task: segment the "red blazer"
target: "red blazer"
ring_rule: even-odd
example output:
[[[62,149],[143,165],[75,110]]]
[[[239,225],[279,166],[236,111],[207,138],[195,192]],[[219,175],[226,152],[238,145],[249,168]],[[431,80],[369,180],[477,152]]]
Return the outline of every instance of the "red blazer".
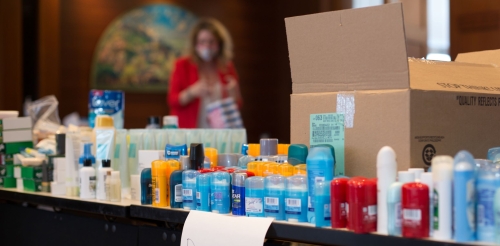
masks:
[[[198,81],[199,77],[197,64],[188,57],[182,57],[177,60],[172,74],[170,80],[169,91],[167,95],[167,102],[170,107],[170,114],[178,116],[179,122],[179,128],[197,128],[198,116],[200,108],[200,100],[198,97],[185,106],[181,106],[179,103],[179,96],[182,91]],[[219,69],[218,74],[223,88],[229,82],[226,78],[227,75],[232,75],[238,82],[238,77],[235,69],[232,63],[229,62],[224,72]],[[223,89],[222,94],[223,98],[227,97],[227,92]],[[242,102],[238,102],[239,105]]]

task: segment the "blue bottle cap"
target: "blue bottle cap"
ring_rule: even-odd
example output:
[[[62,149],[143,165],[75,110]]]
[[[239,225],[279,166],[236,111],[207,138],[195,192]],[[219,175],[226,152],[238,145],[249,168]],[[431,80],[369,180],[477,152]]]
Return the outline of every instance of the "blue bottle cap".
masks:
[[[248,155],[248,144],[242,144],[241,154],[244,155]]]
[[[495,148],[490,148],[487,155],[488,159],[495,163],[500,161],[500,147],[493,147]]]
[[[84,164],[84,160],[86,159],[90,159],[90,160],[93,165],[96,161],[95,157],[92,155],[91,148],[93,144],[91,143],[85,143],[84,146],[84,152],[79,158],[79,162],[80,164]]]
[[[305,164],[308,153],[308,149],[306,145],[302,144],[291,144],[288,149],[288,162],[292,165]]]
[[[330,149],[333,159],[335,165],[336,163],[336,161],[334,147],[332,145],[328,144],[319,144],[317,145],[313,145],[312,144],[311,149],[313,148],[320,147],[325,147]]]

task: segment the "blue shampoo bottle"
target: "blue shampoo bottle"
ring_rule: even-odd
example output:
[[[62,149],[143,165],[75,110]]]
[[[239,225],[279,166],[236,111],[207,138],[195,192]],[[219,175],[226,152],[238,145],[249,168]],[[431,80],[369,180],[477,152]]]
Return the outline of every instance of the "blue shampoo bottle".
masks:
[[[170,192],[170,207],[173,208],[183,208],[183,204],[182,185],[182,175],[183,171],[181,170],[175,170],[170,176],[170,188],[169,186]]]
[[[330,182],[333,178],[334,172],[334,158],[332,154],[332,148],[327,147],[323,146],[312,147],[307,157],[306,164],[307,171],[308,189],[309,194],[308,201],[308,212],[307,214],[308,222],[315,223],[314,203],[315,197],[315,182],[320,181]]]
[[[479,166],[476,182],[477,206],[476,212],[477,226],[477,240],[483,242],[495,242],[495,232],[494,209],[494,195],[497,188],[499,188],[499,168],[489,160],[482,160],[476,159],[475,161],[477,166]]]
[[[271,217],[277,220],[285,220],[285,186],[286,180],[284,176],[280,175],[270,175],[264,178],[264,184],[265,188],[264,195],[264,207],[265,217]]]
[[[255,177],[250,177],[245,180],[245,211],[247,217],[264,217],[263,203],[264,195],[264,178],[259,176],[253,176]]]
[[[307,177],[302,175],[296,175],[287,178],[286,186],[285,199],[285,216],[287,221],[292,222],[307,222],[308,202],[308,198]]]
[[[151,205],[152,203],[152,181],[151,168],[146,168],[142,170],[141,175],[140,181],[141,183],[141,204],[144,205]]]
[[[314,200],[315,208],[315,223],[316,227],[331,227],[331,201],[330,186],[330,182],[319,181],[315,185],[315,202]]]
[[[183,208],[186,210],[196,210],[197,206],[196,201],[196,179],[199,174],[199,172],[194,170],[184,170],[182,173],[182,196]]]
[[[454,239],[458,242],[466,242],[475,241],[476,238],[475,233],[475,201],[474,197],[475,189],[475,167],[476,165],[473,157],[468,151],[459,151],[454,159],[453,178],[453,196],[454,212],[453,217],[454,227]]]
[[[247,173],[245,172],[237,172],[237,171],[232,174],[232,190],[231,188],[232,195],[231,199],[232,203],[232,214],[238,216],[245,216],[245,181],[247,178]]]
[[[215,213],[226,214],[230,213],[230,177],[228,172],[222,172],[218,171],[211,174],[211,184],[210,188],[211,192],[211,210]]]
[[[210,189],[211,177],[211,173],[204,173],[199,175],[195,178],[197,179],[196,186],[196,209],[200,211],[210,212],[211,211],[210,200]]]

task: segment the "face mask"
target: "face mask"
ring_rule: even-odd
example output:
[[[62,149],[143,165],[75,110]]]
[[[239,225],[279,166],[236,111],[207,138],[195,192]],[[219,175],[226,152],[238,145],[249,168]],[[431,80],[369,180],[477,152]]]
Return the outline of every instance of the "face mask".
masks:
[[[211,61],[214,56],[215,51],[214,53],[211,49],[205,48],[198,48],[197,51],[198,56],[203,60],[206,62]]]

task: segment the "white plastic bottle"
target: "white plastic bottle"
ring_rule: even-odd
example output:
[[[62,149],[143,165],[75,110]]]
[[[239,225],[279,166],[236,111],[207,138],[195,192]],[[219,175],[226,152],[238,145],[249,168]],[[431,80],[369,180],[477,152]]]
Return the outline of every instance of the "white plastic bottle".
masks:
[[[432,160],[433,191],[433,199],[434,203],[433,214],[433,238],[444,240],[448,240],[452,239],[452,193],[453,171],[453,158],[449,156],[435,156]]]
[[[421,174],[425,172],[424,168],[409,168],[408,170],[409,172],[413,172],[415,175],[415,181],[420,181],[421,178]]]
[[[111,167],[111,161],[109,160],[102,160],[102,168],[98,170],[97,187],[97,199],[100,200],[109,200],[107,197],[110,195],[106,193],[105,185],[108,171],[114,171]]]
[[[79,173],[80,179],[80,198],[83,199],[95,199],[96,197],[96,175],[95,170],[92,166],[92,161],[89,159],[85,159],[83,164],[85,165],[80,169]]]
[[[120,202],[121,200],[121,187],[120,172],[118,171],[113,171],[111,172],[110,191],[110,201],[113,202]]]
[[[430,213],[429,214],[429,220],[430,224],[429,231],[429,236],[432,237],[433,235],[433,182],[432,173],[430,172],[425,172],[420,175],[420,182],[428,186],[429,190],[429,202],[430,200],[429,209]]]
[[[384,146],[386,147],[381,148],[377,156],[377,202],[378,200],[377,211],[378,216],[377,221],[377,232],[381,233],[386,234],[388,233],[387,226],[387,193],[390,185],[396,181],[397,164],[395,151],[389,146]]]
[[[402,217],[401,198],[402,188],[403,184],[407,183],[414,182],[415,178],[415,174],[413,172],[405,171],[398,171],[398,182],[392,183],[388,189],[386,203],[387,201],[387,226],[388,234],[394,236],[402,236]]]

